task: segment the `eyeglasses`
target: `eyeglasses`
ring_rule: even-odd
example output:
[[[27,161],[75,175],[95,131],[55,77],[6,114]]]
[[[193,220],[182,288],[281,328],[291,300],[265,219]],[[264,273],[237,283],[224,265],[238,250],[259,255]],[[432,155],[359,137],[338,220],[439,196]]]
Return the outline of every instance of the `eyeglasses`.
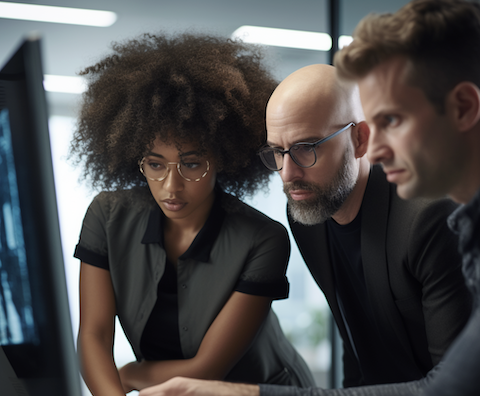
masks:
[[[301,142],[293,144],[288,150],[284,150],[268,146],[263,147],[258,153],[262,161],[267,168],[274,171],[280,171],[283,167],[284,154],[289,154],[293,161],[299,166],[305,168],[313,167],[317,160],[316,148],[321,144],[331,139],[351,127],[357,125],[352,121],[348,125],[328,136],[319,140],[319,141],[313,143]]]
[[[176,165],[176,168],[181,177],[190,182],[191,181],[197,182],[207,175],[210,167],[209,161],[204,159],[199,159],[176,162],[167,162],[155,157],[144,157],[139,163],[139,167],[142,174],[148,179],[152,181],[162,181],[166,179],[170,169],[167,165]]]

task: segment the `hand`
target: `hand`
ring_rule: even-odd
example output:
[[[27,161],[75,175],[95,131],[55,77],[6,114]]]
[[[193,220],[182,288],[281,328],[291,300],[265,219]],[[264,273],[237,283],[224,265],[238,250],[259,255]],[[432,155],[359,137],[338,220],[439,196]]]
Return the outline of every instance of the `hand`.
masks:
[[[259,396],[260,392],[257,385],[240,384],[217,381],[203,380],[179,377],[176,377],[162,384],[140,390],[139,396],[231,396]]]

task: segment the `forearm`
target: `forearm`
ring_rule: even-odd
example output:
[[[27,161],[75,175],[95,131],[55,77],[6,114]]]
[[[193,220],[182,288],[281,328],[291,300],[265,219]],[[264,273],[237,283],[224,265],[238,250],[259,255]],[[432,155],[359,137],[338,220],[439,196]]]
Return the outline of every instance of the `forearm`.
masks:
[[[415,381],[406,383],[382,385],[340,389],[304,388],[300,388],[292,386],[272,385],[263,384],[257,385],[231,383],[219,381],[209,381],[177,377],[163,384],[148,388],[141,391],[139,396],[418,396],[423,395],[424,380]]]
[[[231,383],[219,381],[209,381],[187,378],[176,377],[163,384],[141,390],[139,396],[259,396],[260,393],[258,385]]]
[[[394,384],[380,385],[360,387],[334,389],[312,388],[301,388],[290,386],[269,385],[261,384],[259,388],[260,389],[259,396],[418,396],[422,395],[422,381],[413,381],[413,382]]]
[[[79,338],[78,347],[80,358],[82,375],[87,385],[93,396],[125,396],[125,394],[113,358],[111,350],[94,337],[84,336]]]
[[[163,383],[168,380],[175,377],[184,377],[213,380],[218,379],[222,379],[223,373],[218,372],[215,368],[196,358],[191,359],[162,361],[151,361],[133,362],[123,367],[119,371],[122,382],[125,386],[140,390],[152,386]]]
[[[183,377],[213,380],[222,380],[243,355],[251,343],[269,311],[271,302],[270,298],[234,292],[215,319],[206,333],[194,358],[168,361],[146,361],[131,363],[120,369],[121,380],[124,386],[134,389],[140,389],[162,383],[174,377]]]

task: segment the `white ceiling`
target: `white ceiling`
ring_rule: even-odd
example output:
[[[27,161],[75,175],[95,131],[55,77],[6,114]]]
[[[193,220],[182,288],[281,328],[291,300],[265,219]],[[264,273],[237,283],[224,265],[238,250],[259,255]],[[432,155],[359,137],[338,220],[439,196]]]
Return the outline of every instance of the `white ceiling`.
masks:
[[[118,18],[114,25],[107,28],[69,25],[4,19],[0,19],[0,66],[14,50],[26,34],[33,31],[39,32],[42,37],[44,74],[74,75],[83,68],[92,64],[109,50],[109,46],[112,41],[127,39],[145,32],[197,30],[228,36],[241,25],[252,25],[322,32],[328,32],[328,0],[129,0],[45,0],[43,1],[21,1],[25,3],[52,5],[105,10],[117,12]],[[379,12],[394,11],[409,1],[406,0],[340,0],[340,34],[351,34],[358,21],[369,12]],[[329,59],[327,53],[309,50],[282,49],[272,46],[269,53],[274,74],[278,79],[282,79],[295,70],[306,65],[314,63],[327,63]],[[79,95],[47,93],[47,98],[49,102],[51,114],[74,115]]]

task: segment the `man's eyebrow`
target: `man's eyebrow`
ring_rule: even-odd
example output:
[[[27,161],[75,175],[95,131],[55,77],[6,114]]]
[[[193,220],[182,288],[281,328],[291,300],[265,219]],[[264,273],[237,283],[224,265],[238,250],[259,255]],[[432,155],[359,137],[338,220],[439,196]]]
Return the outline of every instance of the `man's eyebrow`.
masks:
[[[313,143],[318,141],[322,139],[327,136],[322,137],[316,136],[312,136],[310,137],[306,137],[298,140],[294,142],[290,145],[290,147],[298,143]],[[275,148],[284,148],[274,143],[267,140],[265,144],[268,146]]]
[[[275,147],[280,147],[278,146],[274,143],[267,140],[265,143],[266,146]]]
[[[384,117],[388,115],[396,115],[400,113],[401,113],[401,109],[397,108],[399,107],[394,107],[390,106],[392,107],[386,107],[378,109],[377,110],[371,118],[373,120],[375,120]]]
[[[373,121],[377,121],[381,120],[385,118],[385,116],[392,114],[392,112],[383,110],[380,110],[371,117],[372,122]]]

